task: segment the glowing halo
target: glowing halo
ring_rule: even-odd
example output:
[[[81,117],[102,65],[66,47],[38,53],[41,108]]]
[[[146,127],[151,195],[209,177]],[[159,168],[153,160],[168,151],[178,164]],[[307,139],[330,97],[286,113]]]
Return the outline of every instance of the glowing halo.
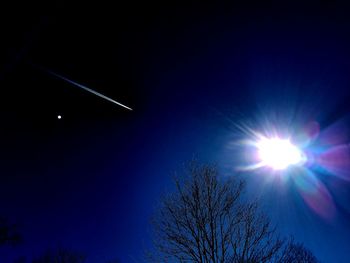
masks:
[[[289,136],[279,136],[275,133],[268,136],[262,134],[251,130],[252,138],[240,141],[240,145],[245,147],[246,165],[242,165],[236,168],[239,170],[244,171],[255,170],[263,168],[268,168],[274,171],[282,171],[287,169],[292,166],[303,166],[309,161],[306,154],[303,149],[305,148],[298,144],[294,144]]]
[[[235,126],[242,132],[242,139],[235,141],[235,144],[231,144],[239,153],[238,165],[235,167],[237,171],[244,172],[248,172],[247,174],[253,175],[252,179],[260,183],[264,186],[270,184],[281,188],[278,190],[285,190],[287,185],[294,188],[302,198],[306,205],[316,214],[326,220],[333,220],[337,212],[336,206],[334,201],[343,202],[341,205],[343,209],[347,209],[346,197],[337,189],[343,189],[342,181],[350,182],[350,139],[349,135],[350,129],[350,118],[345,120],[342,119],[322,130],[316,120],[302,125],[297,123],[296,126],[291,129],[284,127],[283,122],[279,128],[267,121],[264,125],[259,125],[261,131],[256,130],[243,123]],[[328,176],[324,178],[319,177],[324,174]],[[327,183],[323,182],[325,179]],[[333,192],[329,191],[331,188]]]
[[[273,138],[263,138],[255,144],[258,151],[258,157],[261,162],[261,166],[268,166],[276,170],[282,170],[286,168],[291,165],[301,164],[303,162],[304,158],[302,151],[301,151],[287,139]]]

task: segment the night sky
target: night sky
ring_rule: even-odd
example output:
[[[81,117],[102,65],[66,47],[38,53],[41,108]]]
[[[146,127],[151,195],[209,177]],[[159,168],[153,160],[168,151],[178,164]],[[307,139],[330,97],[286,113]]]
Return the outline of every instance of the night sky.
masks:
[[[259,130],[271,124],[295,132],[315,122],[319,125],[320,135],[315,147],[332,137],[336,144],[348,145],[350,138],[350,20],[348,7],[330,1],[309,1],[305,4],[275,2],[253,3],[204,3],[188,1],[185,5],[175,1],[104,4],[71,3],[67,2],[53,4],[15,3],[1,10],[0,119],[0,214],[17,224],[24,242],[16,248],[0,248],[1,262],[10,262],[14,256],[37,256],[50,247],[62,246],[86,252],[90,262],[102,262],[107,259],[119,258],[123,262],[137,262],[151,241],[149,220],[162,193],[171,191],[173,173],[182,171],[185,163],[194,158],[204,162],[216,163],[224,176],[244,177],[248,183],[248,196],[260,199],[265,212],[269,215],[283,236],[293,235],[296,241],[303,242],[322,262],[347,262],[350,257],[350,176],[310,168],[331,196],[331,205],[314,210],[311,205],[323,205],[323,198],[307,204],[293,183],[266,182],[264,171],[240,172],[236,169],[244,152],[233,147],[235,141],[243,138],[244,134],[237,126],[244,125]],[[82,84],[133,108],[129,111],[78,88],[44,71],[50,70]]]

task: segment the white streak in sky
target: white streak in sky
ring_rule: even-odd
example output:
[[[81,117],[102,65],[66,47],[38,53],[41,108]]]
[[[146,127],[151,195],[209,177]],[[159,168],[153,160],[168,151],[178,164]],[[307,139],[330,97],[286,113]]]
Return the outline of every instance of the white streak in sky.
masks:
[[[76,86],[87,91],[104,99],[116,104],[129,110],[132,111],[132,108],[129,107],[110,98],[100,93],[89,88],[85,86],[75,82],[67,78],[49,70],[44,70],[47,72],[61,79],[66,81],[71,84]]]

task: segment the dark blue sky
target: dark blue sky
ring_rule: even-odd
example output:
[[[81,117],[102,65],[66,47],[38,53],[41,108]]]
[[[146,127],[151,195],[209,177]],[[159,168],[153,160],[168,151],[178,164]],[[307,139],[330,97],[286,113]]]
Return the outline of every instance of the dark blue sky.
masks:
[[[182,172],[183,164],[194,157],[218,164],[222,174],[248,178],[248,195],[261,198],[263,207],[277,225],[282,235],[293,235],[297,241],[304,242],[323,262],[345,262],[349,257],[350,227],[349,182],[321,174],[316,175],[329,187],[336,208],[336,215],[327,220],[310,210],[292,184],[282,186],[272,183],[264,186],[261,174],[236,174],[234,168],[240,159],[240,151],[234,151],[228,146],[241,136],[235,125],[245,123],[257,128],[267,121],[277,125],[302,126],[311,121],[317,121],[322,131],[348,116],[350,53],[350,20],[345,6],[327,1],[310,1],[309,4],[284,4],[271,2],[262,4],[207,4],[191,2],[184,5],[177,3],[157,4],[133,3],[114,6],[75,5],[64,3],[44,7],[30,3],[19,10],[17,6],[10,6],[2,19],[3,37],[1,67],[0,158],[1,170],[0,212],[19,225],[24,237],[24,243],[19,247],[3,251],[4,255],[37,255],[48,247],[60,245],[88,252],[90,262],[100,262],[104,259],[119,258],[124,262],[134,262],[150,244],[149,218],[162,193],[172,188],[171,177],[175,171]],[[132,113],[76,88],[30,65],[40,65],[97,90],[133,108]],[[345,134],[349,126],[345,124],[343,128]],[[58,113],[64,117],[57,121]]]

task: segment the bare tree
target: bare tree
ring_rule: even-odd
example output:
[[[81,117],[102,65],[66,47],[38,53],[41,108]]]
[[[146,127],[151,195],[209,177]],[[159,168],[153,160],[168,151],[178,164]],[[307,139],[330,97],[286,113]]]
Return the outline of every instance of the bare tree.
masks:
[[[233,255],[230,261],[232,263],[236,263],[247,262],[251,263],[260,262],[269,262],[274,261],[281,249],[284,242],[276,236],[275,228],[272,227],[269,219],[263,214],[258,212],[258,205],[256,202],[245,205],[243,215],[240,222],[234,230],[232,237],[232,245]]]
[[[276,235],[267,218],[258,212],[256,203],[245,203],[241,201],[244,188],[244,183],[233,179],[219,180],[216,167],[209,165],[200,165],[192,163],[189,168],[189,177],[183,180],[175,179],[176,191],[164,197],[161,202],[158,212],[153,219],[155,252],[151,253],[150,260],[154,262],[187,262],[210,263],[237,262],[266,262],[272,259],[279,251],[283,243]]]
[[[20,256],[20,257],[14,260],[13,263],[26,263],[27,261],[26,257],[24,256]]]
[[[121,263],[119,259],[110,259],[112,260],[107,260],[106,263]]]
[[[9,223],[8,220],[2,217],[0,217],[0,246],[3,245],[14,245],[18,244],[21,240],[21,237],[17,231],[16,225],[12,224]]]
[[[78,252],[66,249],[60,248],[56,250],[49,250],[45,252],[45,254],[38,258],[33,260],[33,263],[84,263],[86,260],[86,256]]]
[[[293,240],[288,243],[283,252],[282,255],[280,262],[283,263],[317,263],[319,262],[317,258],[313,255],[313,253],[302,244],[300,243],[296,243],[295,244]]]

